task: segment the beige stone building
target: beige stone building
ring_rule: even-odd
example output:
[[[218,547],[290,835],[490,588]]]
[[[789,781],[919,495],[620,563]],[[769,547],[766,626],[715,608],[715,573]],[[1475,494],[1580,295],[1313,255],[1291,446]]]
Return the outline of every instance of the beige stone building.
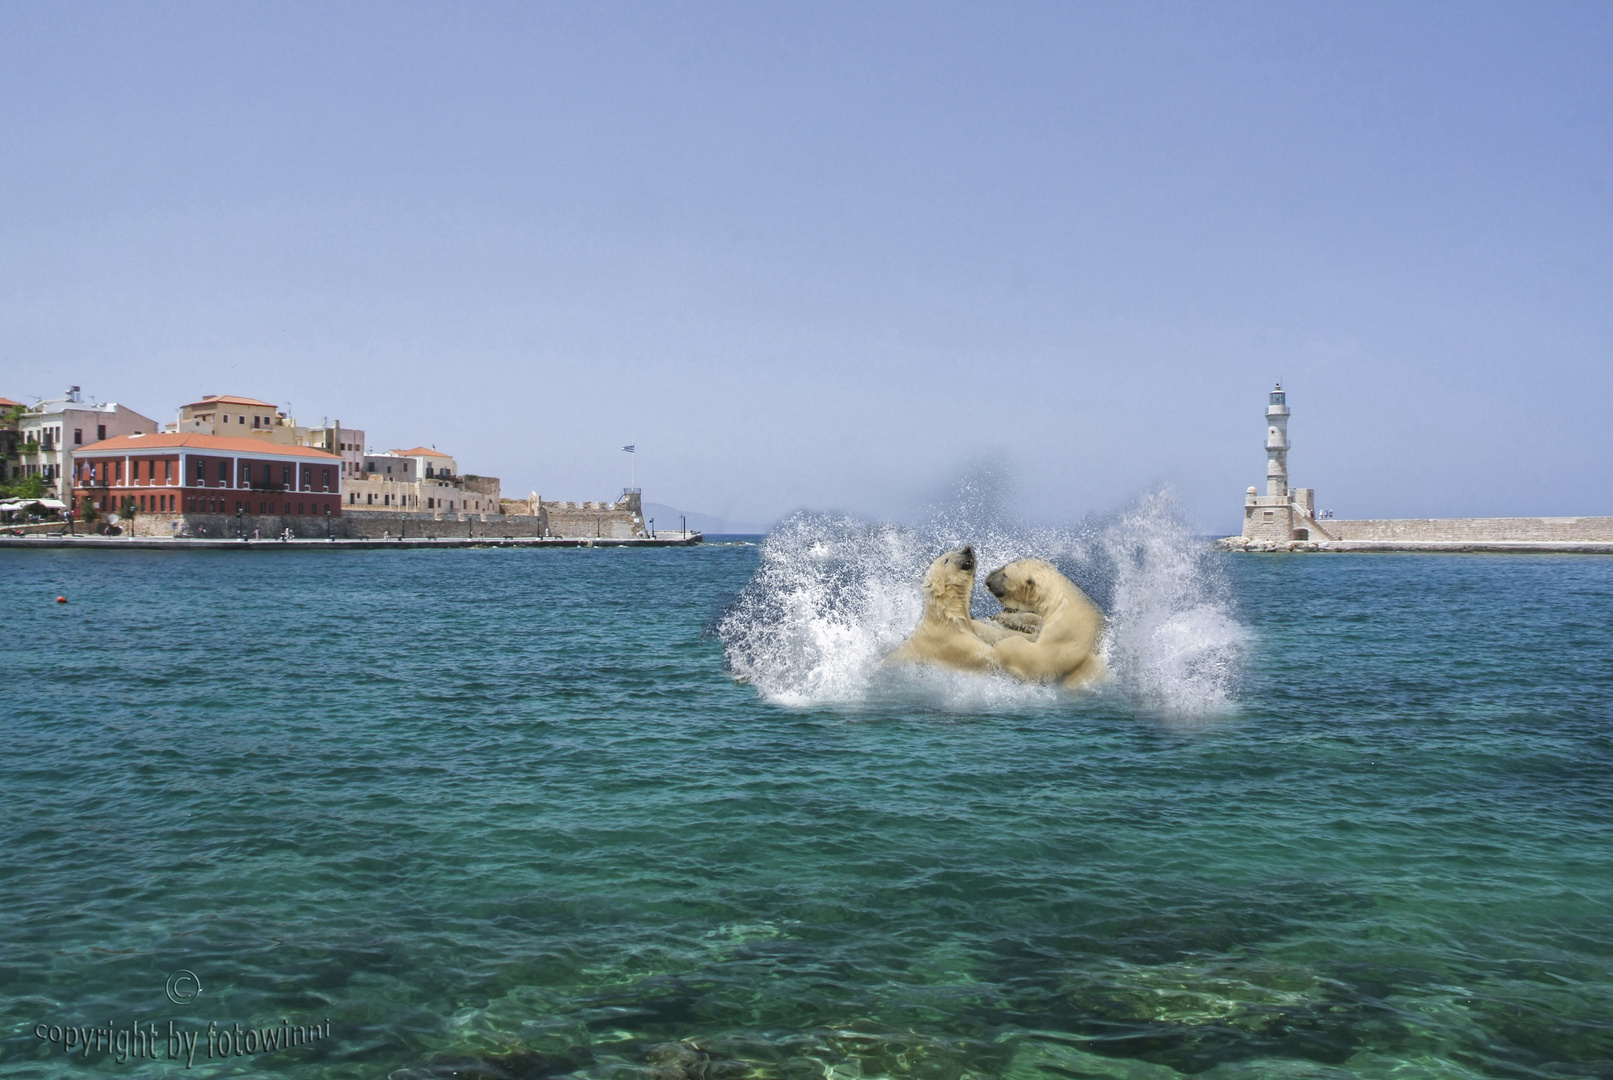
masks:
[[[181,406],[177,421],[164,427],[164,433],[190,433],[239,437],[253,437],[281,445],[298,445],[296,421],[273,404],[238,395],[208,395],[200,400]]]
[[[396,450],[383,454],[365,454],[362,458],[362,474],[344,485],[347,508],[358,511],[371,510],[429,514],[503,514],[498,478],[459,475],[454,457],[428,448],[417,447],[409,450]]]
[[[295,428],[297,441],[294,445],[304,445],[338,455],[342,460],[341,470],[344,482],[358,479],[362,477],[365,454],[365,430],[344,428],[338,418],[335,423],[313,428]]]
[[[118,403],[83,403],[80,387],[74,386],[61,398],[41,401],[25,410],[18,424],[18,449],[14,469],[18,476],[38,476],[44,481],[49,497],[67,503],[71,497],[75,448],[108,439],[126,435],[155,433],[159,429],[156,421]]]

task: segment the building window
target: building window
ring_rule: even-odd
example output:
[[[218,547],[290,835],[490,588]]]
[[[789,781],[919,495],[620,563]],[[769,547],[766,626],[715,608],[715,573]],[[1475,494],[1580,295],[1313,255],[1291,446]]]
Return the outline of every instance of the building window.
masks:
[[[282,483],[289,487],[291,482],[291,470],[289,465],[282,465]]]
[[[206,480],[205,471],[205,460],[198,459],[196,462],[195,475],[195,480],[198,485],[205,485]]]
[[[322,470],[323,490],[328,492],[330,489],[330,469],[327,467]]]
[[[106,429],[105,425],[97,425],[97,441],[103,441],[106,439]]]

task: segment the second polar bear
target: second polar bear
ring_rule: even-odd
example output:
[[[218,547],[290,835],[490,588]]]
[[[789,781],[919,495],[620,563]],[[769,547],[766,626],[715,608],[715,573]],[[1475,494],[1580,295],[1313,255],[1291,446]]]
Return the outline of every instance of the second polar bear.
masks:
[[[1088,685],[1105,677],[1104,665],[1097,649],[1106,622],[1102,613],[1078,587],[1046,561],[1022,558],[991,573],[986,580],[987,589],[1004,605],[1005,611],[1027,612],[1039,617],[1042,625],[1033,639],[1012,634],[996,642],[990,650],[996,665],[1008,673],[1031,682],[1056,682],[1071,688]]]
[[[992,645],[1013,637],[1029,643],[1028,635],[992,623],[973,619],[970,615],[970,602],[974,587],[977,560],[971,545],[942,554],[932,563],[924,579],[924,612],[913,633],[885,661],[929,663],[962,670],[982,673],[997,669],[999,663]]]

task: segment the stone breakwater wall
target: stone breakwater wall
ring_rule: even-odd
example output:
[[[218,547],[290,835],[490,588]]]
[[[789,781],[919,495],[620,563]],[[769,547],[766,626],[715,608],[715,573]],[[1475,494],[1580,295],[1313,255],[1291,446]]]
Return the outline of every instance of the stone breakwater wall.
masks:
[[[1218,542],[1224,549],[1258,551],[1433,550],[1493,550],[1590,551],[1613,550],[1613,517],[1553,517],[1545,518],[1381,519],[1329,519],[1296,521],[1295,533],[1304,532],[1306,538],[1287,541],[1257,541],[1230,536]]]
[[[283,515],[185,514],[142,513],[120,524],[123,534],[141,537],[170,537],[181,535],[203,538],[237,538],[243,530],[249,536],[280,537],[287,528],[297,538],[383,539],[400,537],[418,539],[481,537],[494,538],[531,538],[620,539],[647,538],[639,495],[631,492],[618,502],[539,502],[537,514],[426,513],[344,507],[341,516],[331,518]],[[80,522],[75,531],[94,534],[96,527]],[[529,500],[505,501],[506,508],[523,507]],[[58,523],[50,531],[66,528]]]
[[[1554,517],[1544,518],[1382,519],[1325,519],[1316,523],[1338,541],[1497,542],[1613,542],[1613,517]]]
[[[141,537],[172,537],[178,535],[210,539],[239,537],[240,531],[266,539],[280,537],[288,527],[298,539],[324,539],[332,535],[340,539],[371,539],[394,538],[425,539],[481,537],[494,538],[530,538],[544,535],[542,517],[524,515],[428,514],[397,512],[345,511],[343,515],[329,520],[307,516],[243,515],[238,522],[234,514],[142,514],[120,524],[126,535]],[[80,524],[77,532],[95,532]]]

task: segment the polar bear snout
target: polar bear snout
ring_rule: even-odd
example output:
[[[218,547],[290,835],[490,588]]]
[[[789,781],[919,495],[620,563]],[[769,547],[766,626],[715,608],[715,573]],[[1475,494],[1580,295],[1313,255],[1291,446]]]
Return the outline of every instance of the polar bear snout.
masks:
[[[976,560],[972,545],[963,548],[958,551],[957,566],[961,571],[973,573],[976,568]]]
[[[988,590],[1000,601],[1007,592],[1007,580],[1004,572],[1005,568],[1000,568],[987,576],[985,583]]]

